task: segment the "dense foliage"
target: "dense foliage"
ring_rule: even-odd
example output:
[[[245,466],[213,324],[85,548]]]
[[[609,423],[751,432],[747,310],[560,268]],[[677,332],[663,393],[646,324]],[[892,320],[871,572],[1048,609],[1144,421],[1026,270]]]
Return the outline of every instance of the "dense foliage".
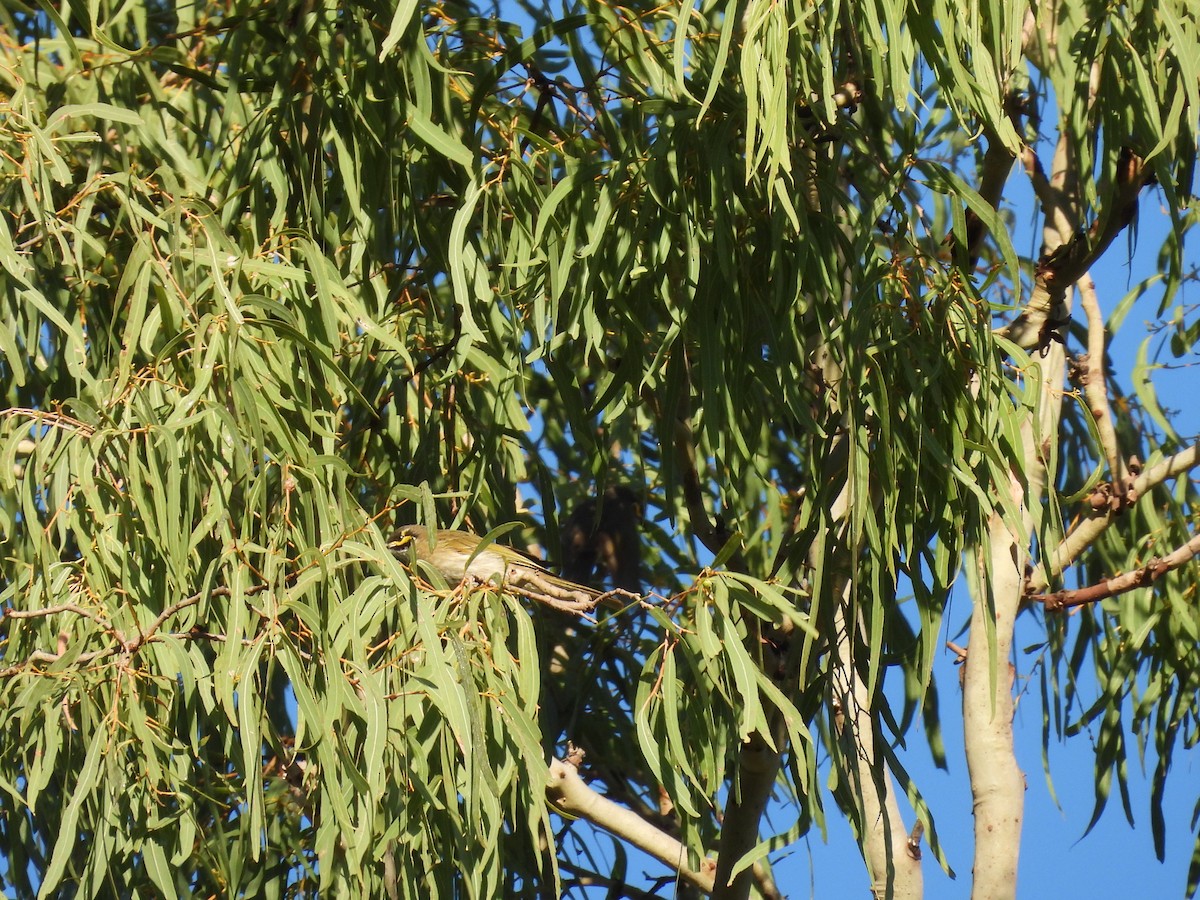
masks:
[[[1179,356],[1191,353],[1198,327],[1180,299],[1200,108],[1200,24],[1186,0],[1140,0],[1088,17],[1092,3],[720,3],[503,9],[518,25],[465,4],[100,2],[0,12],[0,352],[0,654],[0,876],[17,891],[55,896],[392,894],[477,896],[624,883],[625,854],[547,805],[550,761],[561,758],[687,852],[680,862],[703,889],[706,857],[770,893],[769,853],[818,828],[835,806],[867,845],[877,824],[864,797],[895,777],[940,860],[935,821],[892,746],[917,726],[939,753],[938,695],[931,674],[948,594],[965,567],[979,609],[997,609],[996,522],[1030,555],[1023,614],[1044,617],[1047,735],[1095,727],[1099,807],[1135,746],[1155,745],[1155,810],[1176,748],[1197,740],[1200,634],[1192,556],[1149,572],[1195,534],[1195,455],[1156,400],[1145,356],[1133,374],[1137,394],[1107,398],[1103,327],[1070,313],[1071,286],[1130,228],[1151,193],[1173,214],[1158,271],[1146,274],[1109,321],[1114,329],[1143,291],[1156,290]],[[578,622],[498,590],[432,589],[400,566],[385,545],[392,524],[417,520],[483,532],[519,521],[502,539],[559,550],[600,521],[618,560],[584,558],[580,576],[647,594]],[[1010,177],[1033,186],[1044,246],[1025,259],[1002,194]],[[1077,597],[1050,593],[1124,573],[1145,572],[1138,588],[1060,615]],[[972,643],[991,683],[1005,681],[1004,625],[991,622]],[[781,835],[760,834],[761,805],[773,788],[794,824]],[[1091,353],[1063,380],[1063,348]]]

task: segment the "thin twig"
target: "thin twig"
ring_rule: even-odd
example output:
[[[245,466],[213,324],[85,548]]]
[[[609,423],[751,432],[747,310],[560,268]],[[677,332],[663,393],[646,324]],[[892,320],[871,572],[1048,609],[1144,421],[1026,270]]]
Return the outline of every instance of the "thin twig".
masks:
[[[93,436],[94,432],[93,426],[81,421],[57,412],[25,408],[9,408],[0,411],[0,417],[16,417],[23,416],[54,427],[71,431],[77,431],[87,437]]]
[[[73,604],[65,604],[34,610],[7,610],[4,616],[12,618],[38,618],[64,612],[72,612],[93,620],[113,636],[114,644],[108,647],[82,654],[74,660],[76,665],[86,665],[99,659],[119,653],[131,655],[147,644],[173,637],[225,641],[226,636],[187,632],[158,637],[156,632],[169,618],[184,609],[196,604],[205,596],[205,592],[198,592],[177,602],[160,613],[151,625],[135,639],[126,640],[121,633],[89,611]],[[55,653],[35,649],[21,664],[0,671],[0,675],[10,675],[21,671],[27,666],[34,663],[53,663],[62,658],[65,650]],[[227,586],[218,586],[206,594],[212,598],[230,596],[232,592]],[[250,596],[260,593],[268,588],[264,583],[246,588],[243,594]]]
[[[28,619],[45,617],[66,612],[73,613],[89,619],[106,630],[111,630],[111,625],[102,618],[94,611],[79,606],[73,603],[65,603],[54,606],[30,610],[22,610],[8,609],[3,611],[2,618],[21,619]]]
[[[130,653],[134,652],[143,644],[152,638],[159,628],[169,617],[182,610],[198,603],[203,594],[198,592],[170,606],[161,613],[144,633],[140,634],[136,640],[126,643],[124,650]],[[227,596],[230,589],[221,587],[213,590],[210,596]]]

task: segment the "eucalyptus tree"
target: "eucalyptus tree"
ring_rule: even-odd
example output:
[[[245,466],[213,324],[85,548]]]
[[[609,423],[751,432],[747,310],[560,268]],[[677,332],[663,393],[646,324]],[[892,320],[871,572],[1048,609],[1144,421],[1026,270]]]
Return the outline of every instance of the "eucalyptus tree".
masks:
[[[1170,348],[1187,363],[1200,328],[1183,300],[1200,107],[1200,23],[1187,0],[1084,3],[727,2],[482,9],[459,3],[96,3],[4,7],[0,343],[0,603],[0,818],[6,887],[44,895],[568,894],[779,896],[771,859],[837,814],[851,822],[876,896],[920,897],[923,843],[942,867],[936,802],[906,773],[900,739],[923,740],[942,762],[938,689],[932,675],[956,581],[971,595],[960,690],[976,823],[974,895],[1014,896],[1024,787],[1013,750],[1013,631],[1018,615],[1036,620],[1047,741],[1087,727],[1094,736],[1098,816],[1134,745],[1154,745],[1150,826],[1162,854],[1162,801],[1176,750],[1195,741],[1198,690],[1194,441],[1178,434],[1154,390],[1149,350],[1120,372],[1107,344],[1139,296],[1153,296]],[[400,563],[387,546],[393,524],[419,521],[547,547],[579,579],[618,589],[589,615],[575,618],[490,584],[457,584]],[[1138,210],[1156,202],[1170,213],[1159,265],[1120,300],[1088,273],[1135,239]],[[1040,246],[1022,256],[1007,190],[1030,188]],[[631,846],[661,861],[660,882],[634,879]]]

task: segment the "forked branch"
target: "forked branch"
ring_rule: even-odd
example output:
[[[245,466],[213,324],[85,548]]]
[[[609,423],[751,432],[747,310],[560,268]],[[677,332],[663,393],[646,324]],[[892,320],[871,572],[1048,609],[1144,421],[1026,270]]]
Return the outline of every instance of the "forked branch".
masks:
[[[1048,611],[1057,611],[1103,600],[1134,589],[1149,586],[1169,572],[1183,566],[1200,552],[1200,533],[1166,556],[1155,559],[1143,566],[1130,572],[1112,577],[1093,585],[1075,589],[1033,595],[1028,599],[1042,603]]]

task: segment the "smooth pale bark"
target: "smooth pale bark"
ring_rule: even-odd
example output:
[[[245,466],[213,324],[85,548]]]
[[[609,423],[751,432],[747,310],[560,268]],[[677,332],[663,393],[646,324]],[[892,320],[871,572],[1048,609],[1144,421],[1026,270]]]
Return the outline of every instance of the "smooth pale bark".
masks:
[[[715,864],[710,860],[702,860],[700,872],[687,867],[688,855],[684,845],[629,810],[590,788],[579,775],[576,766],[560,759],[551,759],[545,793],[550,804],[560,815],[584,819],[633,845],[668,866],[682,879],[706,892],[712,892]]]
[[[836,614],[839,638],[836,649],[837,663],[831,678],[835,701],[842,708],[838,719],[839,737],[848,751],[854,753],[854,772],[843,772],[843,776],[851,779],[860,802],[863,826],[860,842],[871,883],[871,894],[879,900],[919,900],[923,895],[923,878],[920,861],[907,851],[909,836],[901,814],[893,779],[876,752],[875,736],[871,721],[871,697],[853,665],[850,635],[845,619],[847,593],[850,587],[847,581],[842,590],[842,601]]]
[[[1025,788],[1025,780],[1015,758],[1012,727],[1013,710],[1011,654],[1015,622],[1025,587],[1025,576],[1035,524],[1029,504],[1040,503],[1045,491],[1048,442],[1057,434],[1065,375],[1065,358],[1061,343],[1047,347],[1025,377],[1041,380],[1037,407],[1022,431],[1026,484],[1013,474],[1006,485],[997,485],[997,490],[1006,490],[1022,514],[1018,533],[995,512],[988,525],[988,547],[981,551],[979,587],[974,600],[971,624],[971,646],[963,671],[964,742],[974,802],[975,850],[972,897],[978,900],[1004,900],[1015,897]]]
[[[995,515],[988,530],[991,543],[990,571],[974,601],[971,623],[971,643],[963,673],[963,706],[965,750],[974,803],[975,850],[972,895],[973,900],[1000,900],[1015,898],[1025,784],[1014,754],[1012,726],[1013,712],[1011,654],[1013,626],[1021,594],[1025,556],[1024,541],[1017,542],[1002,519]],[[993,626],[995,637],[994,649],[990,648],[986,635]],[[987,597],[989,584],[993,608],[988,610]],[[988,621],[994,614],[994,626]]]
[[[755,732],[742,746],[739,755],[738,784],[730,799],[722,825],[722,832],[712,891],[713,900],[743,900],[748,897],[756,879],[753,867],[747,867],[734,876],[733,870],[739,861],[758,844],[761,820],[775,785],[782,762],[781,752],[771,747],[760,733]],[[785,747],[786,735],[778,716],[774,716],[773,737],[776,749]]]
[[[1072,268],[1064,265],[1054,291],[1044,273],[1038,274],[1024,312],[1012,326],[1025,335],[1009,333],[1032,353],[1022,376],[1037,386],[1036,407],[1021,428],[1024,481],[1015,473],[992,489],[1006,494],[1020,514],[1017,522],[1002,520],[999,503],[988,524],[988,546],[978,548],[976,560],[980,569],[971,622],[971,643],[963,674],[964,741],[974,802],[975,849],[972,897],[976,900],[1005,900],[1015,898],[1026,780],[1015,758],[1012,727],[1013,710],[1011,649],[1017,613],[1025,590],[1026,571],[1047,481],[1047,465],[1059,436],[1062,397],[1065,386],[1065,354],[1062,342],[1053,338],[1050,322],[1069,321],[1073,297],[1072,282],[1085,273],[1089,259],[1081,257]],[[1065,131],[1060,136],[1048,174],[1031,148],[1026,148],[1021,160],[1045,216],[1042,251],[1048,256],[1072,240],[1081,226],[1079,173],[1074,149]],[[1041,66],[1053,66],[1058,52],[1054,3],[1047,3],[1026,14],[1024,48]],[[1099,69],[1093,66],[1090,83],[1092,101]]]

